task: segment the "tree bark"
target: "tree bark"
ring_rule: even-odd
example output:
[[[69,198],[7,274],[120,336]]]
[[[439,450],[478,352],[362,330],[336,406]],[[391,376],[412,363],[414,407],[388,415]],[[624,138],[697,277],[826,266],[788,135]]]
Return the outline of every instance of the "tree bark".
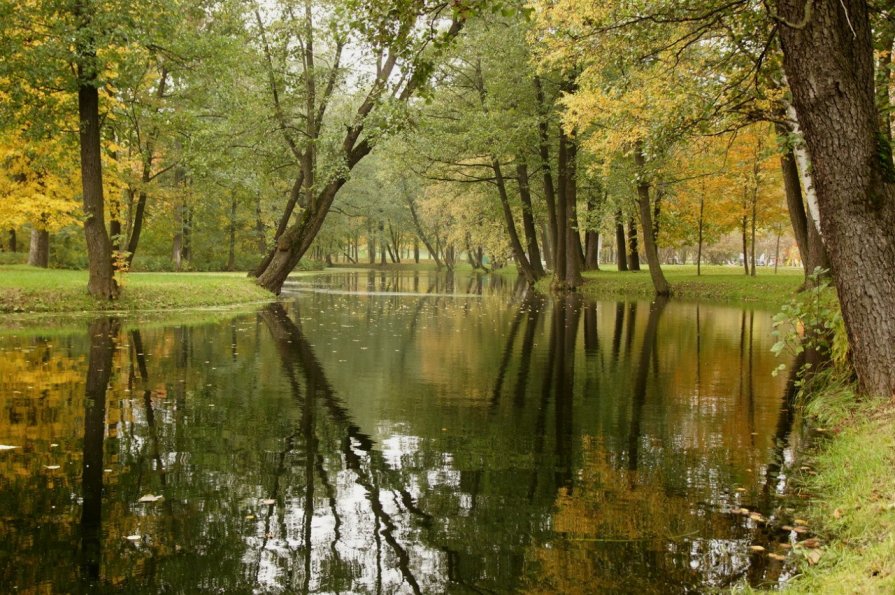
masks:
[[[15,253],[17,252],[17,237],[15,229],[9,229],[8,235],[9,241],[9,246],[10,252]]]
[[[546,274],[541,261],[541,255],[537,239],[537,233],[534,218],[527,166],[523,161],[516,165],[517,180],[522,206],[522,211],[523,227],[527,243],[529,262],[536,276],[541,279]]]
[[[564,198],[566,205],[566,214],[565,231],[567,243],[566,260],[565,288],[569,290],[576,290],[583,282],[581,271],[584,262],[584,258],[579,231],[577,212],[577,145],[574,138],[568,137],[567,158],[565,172],[566,176]]]
[[[652,219],[652,207],[650,199],[650,185],[645,171],[646,165],[645,158],[642,151],[642,147],[638,146],[635,150],[634,156],[638,171],[638,182],[637,186],[638,200],[641,219],[641,226],[644,231],[644,245],[651,278],[657,296],[670,296],[671,288],[664,276],[659,260],[654,232],[655,228]]]
[[[79,133],[83,207],[85,216],[84,225],[88,257],[88,292],[95,298],[109,300],[118,298],[119,288],[113,274],[112,249],[105,222],[101,156],[101,138],[99,112],[98,78],[95,49],[92,42],[91,15],[85,13],[85,6],[81,1],[75,4],[75,15],[78,21],[77,54]]]
[[[28,264],[32,266],[44,268],[48,268],[49,250],[49,232],[45,229],[39,229],[35,227],[31,231]]]
[[[237,201],[235,192],[231,194],[231,200],[229,218],[229,228],[228,257],[226,268],[227,271],[235,271],[235,254],[236,232]]]
[[[781,26],[780,30],[785,69],[807,149],[811,157],[822,232],[827,248],[861,391],[891,397],[895,391],[895,275],[895,195],[890,164],[880,157],[879,113],[875,104],[873,54],[867,2],[856,0],[829,0],[813,3],[813,14],[804,15],[805,3],[799,0],[778,0],[778,13],[793,24],[807,16],[804,27]]]
[[[494,173],[503,216],[511,247],[519,271],[529,284],[534,284],[539,278],[530,262],[528,260],[516,229],[515,223],[511,209],[505,183],[500,165],[496,158],[492,157],[491,165]]]
[[[624,225],[622,212],[619,210],[616,214],[616,224],[615,228],[616,232],[616,253],[617,267],[618,271],[628,271],[627,256],[627,251]]]
[[[628,267],[630,271],[641,271],[640,263],[638,241],[637,226],[634,215],[630,215],[628,227]]]
[[[540,79],[539,77],[534,77],[533,82],[535,89],[539,115],[538,122],[538,147],[542,171],[545,201],[548,215],[547,230],[548,241],[545,245],[545,252],[548,256],[547,261],[550,266],[555,267],[555,258],[557,254],[557,242],[556,191],[554,185],[549,150],[549,113]]]

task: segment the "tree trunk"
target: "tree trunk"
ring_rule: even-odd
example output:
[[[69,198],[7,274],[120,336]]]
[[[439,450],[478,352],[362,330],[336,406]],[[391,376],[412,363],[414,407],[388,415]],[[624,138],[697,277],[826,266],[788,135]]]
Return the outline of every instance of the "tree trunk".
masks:
[[[237,201],[235,193],[231,193],[231,198],[229,222],[228,258],[226,268],[227,271],[235,271],[235,254],[236,232]]]
[[[566,180],[565,185],[565,196],[567,220],[565,224],[566,228],[566,238],[568,243],[566,253],[567,260],[565,282],[566,289],[575,290],[583,283],[581,272],[584,262],[584,258],[577,217],[577,145],[573,138],[568,138],[567,161],[565,170]]]
[[[48,268],[49,248],[49,232],[45,229],[39,229],[35,227],[31,231],[28,264],[32,266],[44,268]]]
[[[522,211],[523,227],[527,243],[529,262],[536,276],[541,279],[546,274],[541,261],[541,255],[537,239],[537,233],[534,219],[527,165],[523,162],[519,162],[516,167],[517,179],[522,207]]]
[[[748,217],[744,215],[741,219],[740,223],[742,240],[742,252],[746,277],[750,275],[748,241],[748,237],[747,233],[748,227]]]
[[[89,276],[88,289],[90,295],[98,299],[111,300],[118,296],[119,289],[113,273],[111,242],[105,224],[101,153],[101,142],[98,86],[95,51],[90,32],[92,15],[84,13],[83,3],[79,2],[74,7],[80,33],[77,38],[78,109],[80,122],[79,133],[84,227],[87,247]]]
[[[637,187],[639,208],[641,219],[641,226],[644,231],[644,245],[651,278],[657,296],[667,296],[671,294],[671,288],[666,279],[660,265],[654,232],[655,228],[652,219],[652,207],[650,199],[650,185],[647,179],[645,169],[645,158],[642,151],[642,147],[638,146],[634,154],[635,162],[638,169],[638,182]]]
[[[280,219],[274,237],[274,244],[256,268],[250,272],[249,276],[257,278],[267,269],[277,252],[279,239],[288,228],[295,207],[301,195],[304,177],[303,173],[299,173],[290,192],[290,195]]]
[[[8,234],[9,240],[9,248],[12,253],[17,253],[17,237],[15,229],[10,229]]]
[[[260,193],[256,196],[255,209],[255,229],[258,253],[264,253],[266,248],[265,233],[265,225],[262,216],[261,197]]]
[[[528,260],[518,234],[512,212],[510,206],[505,182],[499,162],[492,157],[492,168],[494,173],[503,215],[506,228],[510,241],[511,248],[519,270],[522,275],[529,284],[533,284],[537,281],[538,277],[532,265]]]
[[[560,127],[557,158],[558,188],[555,214],[556,230],[554,237],[554,261],[553,280],[552,284],[555,289],[563,290],[566,277],[568,240],[566,236],[568,229],[567,222],[568,218],[566,196],[566,186],[568,179],[566,171],[568,164],[568,153],[567,138]]]
[[[557,247],[557,228],[555,191],[549,152],[549,125],[548,116],[549,112],[539,77],[534,77],[533,81],[535,89],[539,115],[538,122],[538,136],[539,142],[538,147],[543,177],[544,194],[548,218],[547,236],[548,240],[545,244],[545,253],[549,265],[555,268],[555,258],[558,252]]]
[[[697,260],[697,276],[701,276],[701,266],[704,236],[704,214],[705,192],[705,185],[703,180],[703,190],[700,196],[698,219],[698,237]]]
[[[755,256],[756,248],[756,230],[757,208],[757,197],[753,194],[752,204],[751,223],[751,276],[756,276],[756,254]]]
[[[584,270],[599,270],[599,232],[593,229],[588,229],[585,234],[585,249]],[[597,208],[596,193],[592,193],[588,198],[587,205],[588,218],[590,225],[593,225],[592,220],[592,215]]]
[[[859,0],[817,2],[804,28],[780,27],[781,40],[784,52],[784,65],[807,148],[811,156],[822,231],[829,256],[860,387],[865,392],[891,397],[895,391],[895,323],[895,236],[895,194],[890,164],[880,158],[879,116],[874,99],[874,63],[867,3]],[[796,0],[779,0],[779,12],[791,21],[802,19],[803,2]]]
[[[616,253],[617,267],[618,271],[628,271],[627,254],[625,231],[622,212],[619,210],[616,214]]]
[[[417,233],[417,237],[422,241],[431,257],[435,261],[437,270],[441,269],[443,265],[440,259],[438,240],[436,233],[436,246],[432,245],[423,229],[422,225],[415,207],[414,201],[412,197],[405,194],[405,199],[408,205],[411,214],[411,218]]]
[[[638,241],[637,226],[634,216],[630,215],[628,227],[628,266],[630,271],[641,271],[640,264]]]
[[[414,237],[413,252],[413,256],[415,264],[419,264],[420,260],[420,246],[418,237]]]

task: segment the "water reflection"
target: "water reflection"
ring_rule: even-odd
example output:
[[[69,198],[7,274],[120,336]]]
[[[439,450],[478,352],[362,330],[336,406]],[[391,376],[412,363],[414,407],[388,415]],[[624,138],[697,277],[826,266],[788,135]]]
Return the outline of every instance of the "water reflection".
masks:
[[[716,589],[744,579],[753,584],[776,581],[782,565],[748,550],[749,543],[773,544],[782,536],[737,511],[742,507],[772,515],[798,441],[792,437],[794,379],[772,378],[770,313],[672,302],[591,302],[574,295],[553,302],[492,276],[394,275],[372,270],[320,278],[301,287],[288,302],[224,320],[138,327],[107,318],[94,321],[86,333],[0,333],[0,443],[21,447],[0,453],[1,583],[21,590],[173,592],[567,592],[608,590],[658,592]]]

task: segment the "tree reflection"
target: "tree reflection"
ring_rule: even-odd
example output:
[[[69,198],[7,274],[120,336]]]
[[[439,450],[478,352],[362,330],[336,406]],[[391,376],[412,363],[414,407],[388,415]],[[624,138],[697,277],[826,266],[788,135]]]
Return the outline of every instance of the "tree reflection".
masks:
[[[84,420],[82,477],[82,506],[80,522],[81,580],[86,589],[93,589],[97,587],[101,577],[102,539],[101,531],[103,478],[104,469],[103,456],[105,432],[106,394],[112,371],[112,360],[120,324],[117,319],[104,317],[91,322],[88,329],[90,340],[90,349],[87,375]]]

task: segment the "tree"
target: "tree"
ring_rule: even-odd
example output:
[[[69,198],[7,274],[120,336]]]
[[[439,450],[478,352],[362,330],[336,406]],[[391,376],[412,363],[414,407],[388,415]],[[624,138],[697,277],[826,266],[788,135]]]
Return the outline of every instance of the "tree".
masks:
[[[856,0],[803,2],[791,0],[776,1],[785,68],[799,122],[812,163],[824,243],[828,252],[861,390],[889,397],[895,395],[895,369],[890,364],[895,358],[895,237],[895,176],[879,129],[880,115],[875,101],[873,44],[867,1]]]

